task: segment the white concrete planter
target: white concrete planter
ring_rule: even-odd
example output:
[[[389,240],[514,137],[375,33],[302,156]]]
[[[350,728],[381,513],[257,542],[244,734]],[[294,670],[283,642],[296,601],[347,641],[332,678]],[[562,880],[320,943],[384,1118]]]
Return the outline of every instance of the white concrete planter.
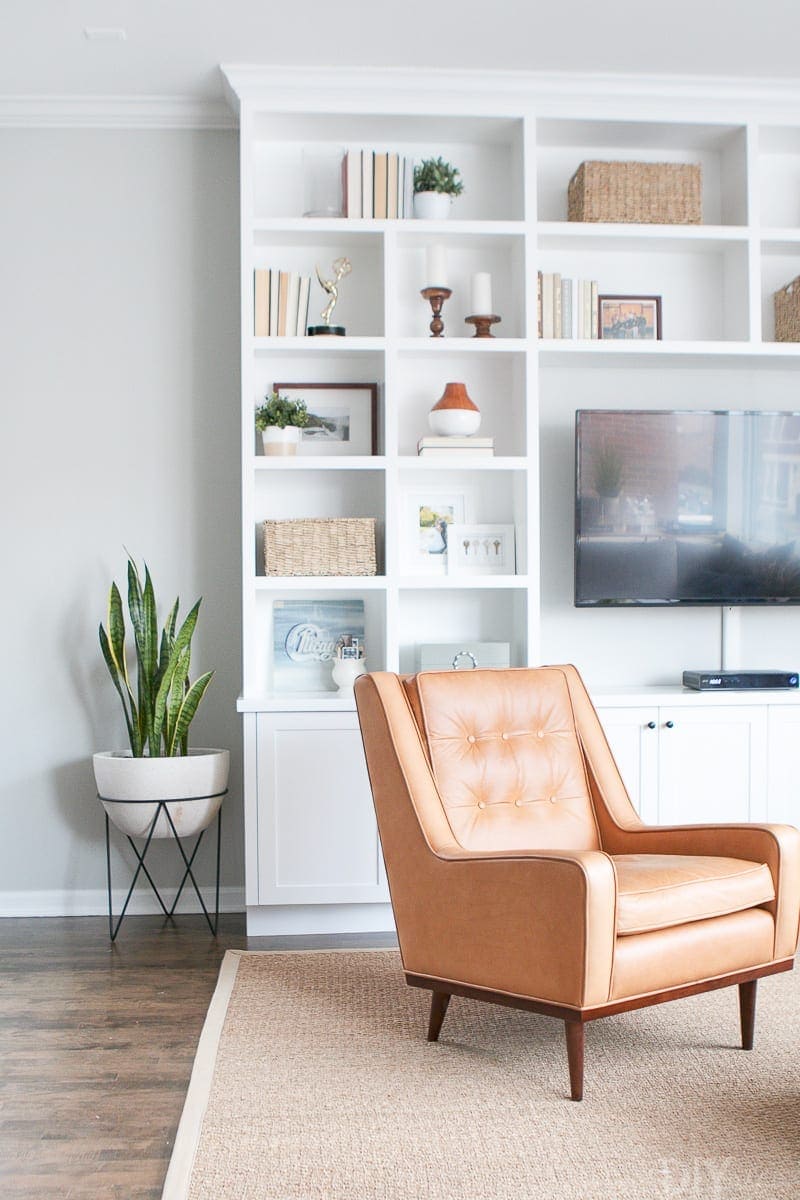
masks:
[[[414,214],[417,219],[434,220],[443,220],[448,218],[452,201],[451,196],[445,193],[433,192],[419,192],[414,195]]]
[[[276,455],[295,455],[301,439],[301,428],[294,426],[287,426],[283,428],[275,426],[269,426],[261,432],[264,454],[269,456]]]
[[[133,758],[129,752],[99,752],[93,755],[93,765],[98,794],[111,821],[124,833],[131,837],[146,837],[156,814],[158,800],[175,801],[166,805],[179,837],[187,837],[199,833],[208,826],[218,813],[228,781],[230,755],[228,750],[199,748],[190,750],[187,756],[151,758]],[[173,836],[164,810],[158,816],[153,838],[163,838]]]

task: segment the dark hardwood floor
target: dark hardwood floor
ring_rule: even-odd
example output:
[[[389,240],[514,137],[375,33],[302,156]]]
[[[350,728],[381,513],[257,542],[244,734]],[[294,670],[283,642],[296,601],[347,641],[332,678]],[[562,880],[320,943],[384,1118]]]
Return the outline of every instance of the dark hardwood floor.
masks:
[[[394,945],[391,936],[344,938],[246,939],[244,915],[221,916],[219,937],[212,938],[202,916],[181,916],[171,923],[160,917],[126,917],[115,944],[110,943],[106,918],[0,919],[0,1195],[6,1200],[154,1200],[160,1195],[200,1033],[224,952],[229,948],[274,949],[334,945]]]

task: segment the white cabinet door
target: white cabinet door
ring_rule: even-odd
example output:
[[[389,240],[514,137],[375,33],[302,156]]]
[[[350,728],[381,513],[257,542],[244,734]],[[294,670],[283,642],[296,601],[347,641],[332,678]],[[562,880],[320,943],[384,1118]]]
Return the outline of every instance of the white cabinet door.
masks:
[[[769,728],[768,747],[769,765],[766,819],[771,822],[791,824],[800,827],[800,708],[775,705],[769,709]]]
[[[357,716],[353,713],[310,713],[259,714],[258,723],[258,898],[260,904],[284,904],[384,902],[389,899]]]
[[[632,802],[642,819],[648,823],[656,822],[658,805],[658,709],[643,707],[599,707],[598,714],[611,749]]]
[[[766,809],[767,745],[767,715],[765,706],[705,706],[694,708],[677,706],[659,708],[659,779],[657,823],[664,824],[753,821],[763,819]]]

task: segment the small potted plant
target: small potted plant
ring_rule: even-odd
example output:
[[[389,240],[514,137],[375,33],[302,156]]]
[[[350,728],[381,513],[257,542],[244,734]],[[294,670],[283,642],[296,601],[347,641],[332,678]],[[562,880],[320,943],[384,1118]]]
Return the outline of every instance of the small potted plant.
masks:
[[[264,455],[288,455],[295,454],[300,441],[302,428],[306,427],[309,419],[306,404],[302,399],[293,400],[286,396],[282,396],[274,390],[255,411],[255,426],[262,434]]]
[[[123,602],[116,582],[112,582],[108,602],[107,628],[100,624],[99,635],[102,654],[122,704],[130,745],[128,751],[103,751],[92,756],[98,794],[112,822],[130,837],[146,837],[158,815],[152,837],[171,837],[169,822],[158,801],[175,801],[167,806],[178,836],[190,836],[203,830],[216,816],[228,784],[229,750],[188,748],[189,728],[214,673],[207,671],[190,684],[189,676],[192,640],[198,617],[199,599],[178,628],[179,599],[175,600],[159,636],[155,591],[147,565],[143,582],[134,560],[128,557],[128,612],[133,632],[135,672],[129,670]]]
[[[440,220],[448,216],[452,200],[463,192],[464,186],[460,178],[460,170],[439,157],[424,160],[414,168],[414,209],[416,218]]]

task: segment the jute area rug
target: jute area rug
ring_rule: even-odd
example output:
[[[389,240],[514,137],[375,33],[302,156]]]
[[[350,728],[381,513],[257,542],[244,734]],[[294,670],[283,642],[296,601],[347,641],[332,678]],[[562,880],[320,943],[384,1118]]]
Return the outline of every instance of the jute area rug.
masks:
[[[203,1033],[165,1187],[164,1200],[554,1200],[796,1200],[800,1193],[800,1053],[797,1032],[800,971],[760,982],[754,1052],[739,1051],[737,993],[729,989],[607,1019],[587,1027],[585,1100],[570,1102],[563,1025],[552,1019],[454,998],[437,1045],[425,1042],[429,994],[405,986],[397,951],[228,952]]]

